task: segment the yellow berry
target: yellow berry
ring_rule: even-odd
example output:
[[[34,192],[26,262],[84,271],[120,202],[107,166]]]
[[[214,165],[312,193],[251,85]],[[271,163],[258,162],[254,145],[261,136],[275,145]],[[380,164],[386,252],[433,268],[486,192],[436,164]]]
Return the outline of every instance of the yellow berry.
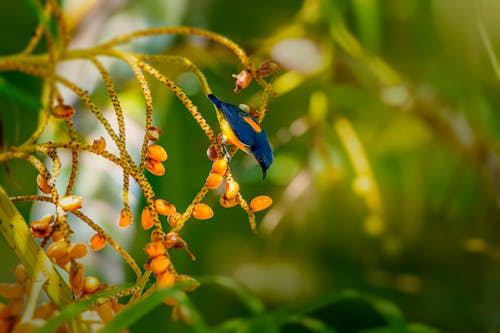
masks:
[[[144,249],[145,253],[150,257],[154,257],[165,254],[166,253],[166,249],[163,243],[159,241],[158,241],[147,243]]]
[[[83,264],[76,264],[72,265],[71,270],[70,268],[69,280],[71,288],[73,291],[75,295],[79,295],[81,292],[83,288],[84,284],[84,278],[85,266],[81,265]]]
[[[86,276],[83,283],[83,291],[86,293],[91,293],[95,292],[98,288],[100,283],[98,278],[93,276]]]
[[[87,254],[88,250],[86,245],[83,243],[76,243],[71,245],[69,251],[69,255],[71,259],[78,259],[83,257]]]
[[[147,157],[154,160],[162,162],[166,161],[168,157],[167,153],[163,147],[159,145],[155,144],[153,144],[148,146],[147,151]]]
[[[28,275],[24,265],[20,264],[18,264],[15,269],[15,277],[18,283],[22,284],[23,283],[28,279]]]
[[[228,164],[227,160],[224,158],[220,159],[217,159],[213,162],[211,171],[212,173],[216,173],[221,175],[224,176],[227,170]]]
[[[179,221],[182,219],[183,215],[181,213],[177,212],[170,216],[169,216],[168,220],[168,224],[172,227],[176,227]]]
[[[107,242],[106,238],[98,233],[96,233],[91,237],[89,242],[91,250],[98,251],[105,247],[105,246],[107,243]]]
[[[129,208],[125,208],[125,207],[121,210],[120,214],[119,223],[118,225],[121,227],[126,227],[130,225],[132,223],[133,219],[133,215]]]
[[[149,269],[155,274],[159,274],[164,272],[168,267],[170,263],[170,261],[167,256],[163,254],[164,255],[160,255],[153,258],[152,259],[149,264]]]
[[[159,176],[163,176],[165,173],[165,168],[162,162],[152,159],[146,159],[145,166],[148,171],[154,175]]]
[[[252,199],[250,203],[250,208],[254,211],[260,211],[265,209],[271,206],[273,202],[273,200],[268,196],[264,195],[260,195]]]
[[[38,174],[36,179],[37,185],[41,192],[45,193],[46,194],[50,194],[51,192],[51,187],[48,182],[46,178],[41,174]]]
[[[162,215],[169,216],[175,213],[176,209],[174,205],[165,200],[161,199],[156,199],[154,203],[155,210],[156,210],[158,214]]]
[[[223,176],[222,175],[217,173],[211,172],[207,178],[206,183],[207,187],[211,189],[214,189],[218,187],[222,184],[223,178]]]
[[[82,197],[74,195],[67,195],[69,196],[62,197],[59,201],[60,206],[65,210],[70,211],[74,211],[82,207]]]
[[[56,241],[49,245],[47,249],[47,256],[54,259],[59,258],[63,256],[68,253],[68,247],[66,241],[62,239],[57,241]]]
[[[145,207],[142,211],[141,216],[141,224],[143,229],[146,230],[150,229],[154,224],[153,217],[153,216],[149,207]]]
[[[225,188],[225,192],[224,196],[229,200],[231,200],[237,197],[238,196],[239,190],[240,188],[238,183],[232,179],[228,179],[226,182]]]
[[[51,236],[54,241],[57,241],[63,238],[64,236],[64,235],[63,231],[59,230],[57,230],[52,233],[52,236]]]
[[[194,207],[193,211],[193,215],[196,219],[203,220],[212,218],[214,214],[212,209],[211,208],[211,207],[206,204],[202,203],[197,203]]]

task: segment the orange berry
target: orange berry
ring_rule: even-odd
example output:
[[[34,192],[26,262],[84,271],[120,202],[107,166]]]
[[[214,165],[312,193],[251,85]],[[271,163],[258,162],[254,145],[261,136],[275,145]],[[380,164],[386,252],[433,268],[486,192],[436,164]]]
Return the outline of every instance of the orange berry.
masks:
[[[58,104],[54,106],[52,110],[54,115],[58,118],[67,119],[71,118],[74,115],[75,111],[73,107],[69,105],[63,104]]]
[[[57,241],[63,238],[64,236],[64,235],[63,231],[59,230],[57,230],[52,233],[52,236],[51,236],[54,241]]]
[[[129,208],[125,208],[125,206],[121,211],[118,225],[121,227],[126,227],[130,225],[132,223],[133,219],[133,215]]]
[[[24,266],[25,265],[19,264],[15,267],[15,272],[14,270],[16,281],[20,284],[24,283],[28,278],[28,274]]]
[[[240,188],[238,183],[232,179],[228,179],[226,182],[225,188],[225,192],[224,196],[229,200],[231,200],[237,197],[238,196],[239,190]]]
[[[74,243],[76,244],[72,244],[69,249],[69,255],[71,259],[78,259],[84,257],[88,252],[88,250],[86,244],[82,243]]]
[[[154,144],[147,146],[147,157],[154,160],[162,162],[166,161],[168,157],[167,153],[163,147],[159,145],[155,144]]]
[[[99,286],[100,282],[99,279],[93,276],[86,276],[83,283],[83,291],[86,293],[91,293],[97,290]]]
[[[223,176],[222,175],[217,173],[211,172],[207,178],[206,183],[207,187],[211,189],[214,189],[220,186],[223,180]]]
[[[170,261],[166,255],[160,255],[155,257],[150,261],[149,266],[150,270],[155,274],[159,274],[164,272],[168,267],[170,263]]]
[[[159,176],[163,176],[165,173],[165,168],[162,162],[152,159],[146,159],[145,166],[148,171],[154,175]]]
[[[239,199],[237,196],[231,199],[229,199],[224,195],[222,195],[219,201],[220,205],[225,208],[229,208],[233,207],[239,203]]]
[[[206,154],[207,152],[207,157],[212,161],[217,159],[218,155],[214,145],[211,144],[208,148]]]
[[[51,188],[52,188],[49,184],[47,179],[41,174],[38,174],[36,179],[37,185],[40,191],[46,194],[50,194],[51,192]]]
[[[141,216],[141,224],[143,229],[146,230],[150,229],[154,224],[153,216],[149,207],[145,207],[142,211]]]
[[[72,265],[69,275],[69,280],[71,288],[73,291],[75,295],[79,295],[81,292],[83,288],[84,284],[84,278],[85,266],[81,265],[83,264],[76,264]]]
[[[91,147],[93,152],[96,153],[101,153],[105,150],[106,146],[106,142],[104,137],[102,136],[98,139],[94,139]]]
[[[89,242],[91,250],[98,251],[105,247],[105,246],[107,243],[107,242],[106,238],[98,233],[96,233],[91,237]]]
[[[220,159],[217,159],[213,162],[211,172],[214,173],[219,174],[223,176],[225,175],[227,170],[228,164],[227,160],[224,158]]]
[[[232,78],[236,78],[236,85],[234,91],[236,93],[237,93],[248,86],[251,82],[252,80],[252,76],[250,72],[248,70],[244,69],[238,74],[232,74]]]
[[[175,275],[168,270],[164,271],[164,272],[157,276],[157,283],[158,287],[163,288],[169,288],[175,285]]]
[[[56,259],[61,257],[68,253],[68,248],[67,244],[64,239],[63,239],[56,241],[49,245],[46,252],[48,257],[51,258]]]
[[[170,216],[169,216],[168,220],[168,224],[172,227],[176,227],[179,221],[182,219],[183,215],[181,213],[177,212]]]
[[[214,214],[212,209],[211,208],[211,207],[206,204],[202,203],[197,203],[194,207],[193,211],[193,215],[196,219],[203,220],[212,218]]]
[[[252,199],[250,203],[250,208],[254,211],[260,211],[265,209],[271,206],[273,202],[273,200],[268,196],[264,195],[260,195]]]
[[[160,135],[164,132],[161,131],[161,128],[158,126],[150,126],[152,127],[148,127],[146,131],[146,139],[151,141],[155,141],[159,140]]]
[[[107,301],[107,302],[100,304],[95,307],[95,310],[101,319],[104,323],[110,322],[113,318],[114,316],[112,307],[110,301]]]
[[[144,249],[145,253],[150,257],[154,257],[165,254],[166,253],[166,249],[163,243],[159,241],[158,241],[147,243]]]
[[[74,195],[67,195],[69,196],[62,197],[59,201],[60,206],[65,210],[70,211],[74,211],[82,207],[82,197]]]
[[[62,256],[55,259],[56,262],[61,268],[66,269],[66,265],[69,263],[71,258],[70,259],[69,253],[67,253]]]
[[[175,213],[176,209],[174,205],[165,200],[161,199],[156,199],[154,203],[155,210],[156,210],[158,214],[162,215],[169,216]]]

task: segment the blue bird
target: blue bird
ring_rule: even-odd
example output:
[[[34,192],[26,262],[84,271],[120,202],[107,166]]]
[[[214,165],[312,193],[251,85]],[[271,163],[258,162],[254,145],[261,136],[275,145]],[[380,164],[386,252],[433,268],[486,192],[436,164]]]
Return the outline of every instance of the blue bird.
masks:
[[[206,95],[216,107],[217,112],[217,116],[223,136],[223,143],[233,144],[237,147],[253,157],[259,164],[262,170],[263,178],[265,178],[267,171],[274,159],[272,150],[269,143],[268,137],[256,118],[234,105],[222,101],[212,94]]]

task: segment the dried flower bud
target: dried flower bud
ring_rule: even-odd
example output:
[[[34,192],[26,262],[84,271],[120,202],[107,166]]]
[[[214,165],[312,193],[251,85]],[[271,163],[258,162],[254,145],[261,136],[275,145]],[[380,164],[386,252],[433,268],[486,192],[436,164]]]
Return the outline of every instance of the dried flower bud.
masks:
[[[153,227],[154,223],[153,216],[149,207],[144,207],[141,214],[141,225],[144,230],[147,230]]]
[[[158,141],[160,136],[163,132],[161,130],[159,126],[152,126],[146,129],[146,139],[152,141]]]
[[[73,107],[69,105],[63,104],[58,104],[54,106],[52,110],[54,115],[58,118],[64,119],[68,119],[72,117],[75,113],[75,111]]]
[[[96,233],[91,237],[89,242],[91,250],[98,251],[105,247],[105,246],[107,243],[107,242],[106,238],[98,233]]]
[[[70,211],[74,211],[82,207],[82,197],[74,195],[67,195],[69,196],[62,197],[59,201],[60,206],[65,210]]]
[[[233,207],[239,203],[239,199],[237,196],[231,199],[229,199],[224,195],[222,195],[219,201],[220,205],[225,208],[229,208]]]
[[[152,159],[146,159],[145,166],[148,171],[154,175],[159,176],[163,176],[165,173],[165,168],[162,162]]]
[[[250,208],[254,211],[260,211],[265,209],[271,206],[273,202],[273,200],[268,196],[264,195],[260,195],[252,199],[250,203]]]
[[[217,159],[218,155],[214,145],[212,143],[207,149],[207,155],[208,159],[213,160]]]
[[[256,75],[260,77],[266,77],[279,70],[280,69],[280,65],[270,60],[267,60],[260,64],[260,65],[256,72]]]
[[[167,153],[163,147],[159,145],[155,144],[154,144],[147,146],[147,157],[154,160],[162,162],[166,161],[168,157]]]
[[[38,174],[36,179],[37,185],[39,189],[42,193],[49,194],[51,193],[51,188],[52,188],[49,184],[47,179],[41,174]]]
[[[244,69],[238,74],[232,74],[232,77],[237,79],[236,80],[234,92],[237,93],[244,89],[250,84],[252,80],[252,76],[251,74],[248,70]]]
[[[193,211],[193,215],[196,219],[203,220],[212,218],[214,214],[212,209],[211,208],[211,207],[206,204],[202,203],[197,203],[194,207]]]
[[[30,224],[30,230],[33,236],[37,238],[44,238],[48,237],[51,233],[52,231],[52,227],[47,220],[43,220],[39,221],[32,221]]]
[[[98,139],[94,139],[91,147],[93,152],[96,153],[101,153],[105,150],[106,146],[106,142],[104,137],[102,136]]]

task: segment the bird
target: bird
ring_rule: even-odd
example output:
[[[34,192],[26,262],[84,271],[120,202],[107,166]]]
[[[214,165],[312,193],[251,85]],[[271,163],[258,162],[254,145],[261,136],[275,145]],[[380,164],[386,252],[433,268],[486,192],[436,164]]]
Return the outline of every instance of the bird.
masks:
[[[257,119],[237,106],[224,102],[211,93],[206,95],[210,101],[215,105],[217,116],[220,126],[223,138],[223,144],[232,144],[245,152],[254,158],[260,166],[264,180],[268,170],[274,159],[273,152],[266,133]]]

